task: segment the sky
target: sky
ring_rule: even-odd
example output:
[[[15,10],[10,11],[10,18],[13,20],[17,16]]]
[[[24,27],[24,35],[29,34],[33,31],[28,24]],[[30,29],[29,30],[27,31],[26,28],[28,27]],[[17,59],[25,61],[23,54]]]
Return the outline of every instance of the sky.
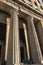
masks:
[[[43,3],[43,0],[42,1]]]

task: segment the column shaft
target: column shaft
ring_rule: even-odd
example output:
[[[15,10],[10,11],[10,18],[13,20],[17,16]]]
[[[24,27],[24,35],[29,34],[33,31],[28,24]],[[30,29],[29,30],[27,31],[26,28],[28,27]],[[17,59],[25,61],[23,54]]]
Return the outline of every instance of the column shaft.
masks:
[[[31,22],[33,30],[33,31],[35,42],[36,47],[37,49],[38,57],[40,61],[42,60],[42,56],[41,49],[39,43],[38,37],[36,31],[33,20],[33,17]]]
[[[40,44],[40,46],[43,54],[43,29],[41,23],[41,21],[36,22],[38,21],[36,21],[35,25],[38,36],[38,37]]]
[[[28,36],[30,45],[30,49],[33,62],[34,63],[39,63],[39,56],[41,60],[41,57],[42,59],[40,48],[37,36],[36,32],[33,21],[32,17],[28,17],[27,28],[28,26]],[[37,48],[37,49],[36,50],[36,48]]]
[[[13,51],[14,49],[13,54],[13,64],[15,61],[15,65],[17,63],[20,63],[20,49],[19,36],[19,24],[18,19],[18,15],[17,11],[14,10],[13,13]]]

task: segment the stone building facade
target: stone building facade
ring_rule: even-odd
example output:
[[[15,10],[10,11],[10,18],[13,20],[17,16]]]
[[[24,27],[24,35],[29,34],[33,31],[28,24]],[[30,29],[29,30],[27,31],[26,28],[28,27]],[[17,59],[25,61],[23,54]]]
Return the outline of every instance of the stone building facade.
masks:
[[[42,64],[43,65],[43,2],[42,4],[41,0],[0,0],[0,65],[27,65],[28,63],[28,65],[32,64],[30,65],[35,64],[33,65],[37,64],[41,65]]]

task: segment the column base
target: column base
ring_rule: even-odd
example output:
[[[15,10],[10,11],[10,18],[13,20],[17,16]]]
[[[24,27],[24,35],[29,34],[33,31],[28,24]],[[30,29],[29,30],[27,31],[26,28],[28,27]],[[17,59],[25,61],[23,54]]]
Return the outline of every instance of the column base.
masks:
[[[1,64],[2,65],[6,65],[6,61],[2,61]]]
[[[17,64],[13,64],[16,65],[25,65],[22,63],[15,63]]]
[[[7,64],[1,64],[4,65],[25,65],[23,63],[19,63],[13,64],[9,63]]]
[[[17,64],[12,64],[15,65],[43,65],[43,64],[39,63],[40,64],[26,64],[21,63]]]

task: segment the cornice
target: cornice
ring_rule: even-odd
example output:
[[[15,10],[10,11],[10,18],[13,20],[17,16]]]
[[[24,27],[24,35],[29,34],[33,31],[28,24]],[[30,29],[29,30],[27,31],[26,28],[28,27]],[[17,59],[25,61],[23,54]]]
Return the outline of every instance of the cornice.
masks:
[[[32,15],[32,16],[37,18],[41,20],[43,20],[43,14],[41,12],[37,11],[33,8],[27,4],[23,2],[17,1],[19,2],[15,1],[16,2],[11,1],[7,1],[3,0],[4,1],[0,0],[1,5],[2,3],[6,6],[8,6],[7,10],[9,7],[9,11],[11,9],[15,9],[20,12],[22,12],[28,15]]]

